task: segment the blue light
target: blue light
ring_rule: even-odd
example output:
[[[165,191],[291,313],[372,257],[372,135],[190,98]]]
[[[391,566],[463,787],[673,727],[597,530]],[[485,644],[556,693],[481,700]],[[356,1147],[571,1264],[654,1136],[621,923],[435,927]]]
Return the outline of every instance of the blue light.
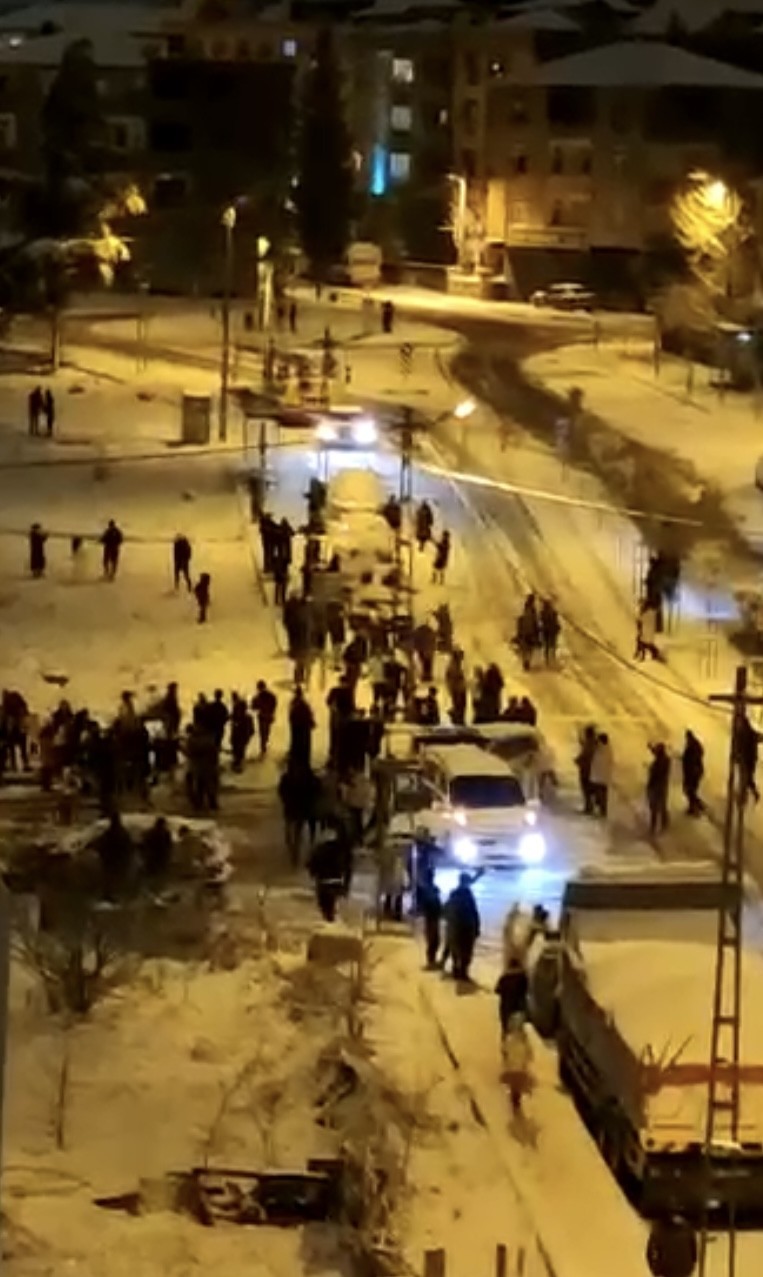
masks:
[[[373,148],[372,153],[370,188],[371,195],[380,196],[384,195],[387,189],[388,182],[387,159],[387,149],[377,143]]]

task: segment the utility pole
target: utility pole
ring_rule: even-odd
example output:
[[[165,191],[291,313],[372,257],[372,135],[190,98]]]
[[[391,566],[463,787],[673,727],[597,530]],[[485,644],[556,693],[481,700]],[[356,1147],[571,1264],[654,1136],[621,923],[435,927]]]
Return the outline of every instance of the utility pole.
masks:
[[[412,630],[413,558],[414,535],[413,518],[413,410],[405,406],[401,429],[400,446],[400,463],[398,496],[401,514],[400,523],[395,532],[395,573],[394,610],[396,623],[399,616],[403,618],[406,631]],[[407,539],[405,535],[406,524],[408,529]]]
[[[231,205],[224,209],[221,220],[224,232],[224,275],[222,317],[222,334],[218,437],[221,442],[227,441],[228,405],[230,374],[230,321],[233,265],[233,235],[236,224],[237,216],[235,207]]]
[[[746,773],[743,758],[743,735],[748,730],[747,711],[749,706],[763,704],[763,698],[747,695],[747,668],[741,665],[736,671],[734,692],[711,695],[711,702],[732,705],[732,714],[721,874],[721,898],[719,902],[711,1038],[711,1049],[704,1148],[707,1178],[707,1196],[709,1200],[713,1157],[716,1148],[738,1146],[740,1110],[740,1048],[742,1005],[742,928],[744,853],[744,822],[749,777]],[[736,1276],[736,1224],[733,1200],[729,1205],[727,1277]],[[708,1202],[706,1198],[699,1250],[699,1277],[705,1277],[708,1254]]]

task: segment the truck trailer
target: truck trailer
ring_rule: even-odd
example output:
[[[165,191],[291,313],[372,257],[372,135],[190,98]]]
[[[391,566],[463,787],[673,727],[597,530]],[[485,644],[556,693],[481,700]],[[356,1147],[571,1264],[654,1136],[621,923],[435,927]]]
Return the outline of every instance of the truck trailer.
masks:
[[[689,1217],[733,1208],[737,1216],[763,1216],[763,956],[751,948],[743,948],[741,994],[740,1094],[738,1139],[723,1134],[708,1151],[706,1145],[717,927],[724,890],[715,874],[657,873],[652,877],[589,873],[568,884],[563,899],[558,937],[554,941],[558,974],[556,1025],[560,1074],[611,1169],[646,1216],[680,1213]],[[719,1068],[721,1098],[728,1097],[732,1066],[730,1061]]]

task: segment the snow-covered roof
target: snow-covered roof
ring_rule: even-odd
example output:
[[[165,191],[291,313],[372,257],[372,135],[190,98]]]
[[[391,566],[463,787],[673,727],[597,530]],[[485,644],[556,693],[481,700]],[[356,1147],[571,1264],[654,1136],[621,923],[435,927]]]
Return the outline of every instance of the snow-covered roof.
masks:
[[[693,86],[705,88],[763,89],[763,76],[714,59],[702,56],[663,42],[628,40],[612,43],[545,63],[538,71],[538,82],[549,85],[626,88],[653,88],[667,86]]]
[[[23,40],[19,45],[12,45],[5,41],[0,44],[0,65],[6,66],[58,67],[65,51],[76,39],[84,37],[85,33],[69,31]],[[87,32],[87,38],[92,48],[93,61],[98,68],[138,68],[146,63],[146,38],[141,39],[122,32],[95,29]]]
[[[727,14],[763,15],[763,0],[656,0],[653,4],[633,19],[629,29],[635,34],[654,35],[666,34],[675,22],[688,33],[698,32],[710,26]]]
[[[98,3],[94,0],[77,3],[58,3],[54,0],[44,3],[34,3],[0,14],[0,31],[5,32],[33,35],[44,29],[81,33],[91,32],[93,27],[138,35],[160,32],[174,12],[173,6],[126,3],[122,0],[118,3]]]
[[[555,8],[540,6],[525,9],[506,17],[502,17],[495,20],[494,25],[504,30],[511,29],[542,30],[564,32],[580,32],[580,23]]]

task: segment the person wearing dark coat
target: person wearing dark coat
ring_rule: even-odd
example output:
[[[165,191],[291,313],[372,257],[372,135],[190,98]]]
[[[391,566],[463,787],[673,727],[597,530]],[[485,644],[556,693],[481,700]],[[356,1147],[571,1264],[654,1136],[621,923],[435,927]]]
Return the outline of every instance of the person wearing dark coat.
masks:
[[[431,507],[428,502],[425,500],[421,502],[416,511],[415,518],[415,535],[420,551],[423,551],[429,541],[431,540],[434,523],[434,517]]]
[[[222,689],[218,688],[214,691],[213,701],[208,705],[207,716],[207,722],[218,751],[221,749],[227,724],[229,719],[229,712],[225,703]]]
[[[295,690],[290,706],[289,715],[290,742],[288,756],[291,763],[309,768],[311,764],[311,755],[312,737],[315,726],[315,721],[312,709],[304,696],[302,688],[298,686]]]
[[[179,701],[177,682],[172,682],[167,685],[165,693],[157,705],[157,711],[168,739],[175,740],[179,734],[182,717],[182,712]]]
[[[211,578],[210,574],[205,572],[201,574],[197,583],[194,589],[194,594],[197,605],[197,622],[206,624],[211,597]]]
[[[480,917],[471,885],[472,879],[469,874],[464,872],[459,875],[459,884],[449,897],[446,908],[448,947],[450,951],[454,978],[460,981],[469,981],[469,971],[476,943],[480,933]]]
[[[417,890],[417,901],[418,909],[423,919],[426,949],[426,965],[429,970],[437,969],[441,939],[441,924],[443,916],[443,905],[440,891],[436,883],[434,873],[431,867],[427,867]]]
[[[518,1014],[526,1018],[529,981],[524,967],[518,956],[514,956],[509,959],[506,969],[497,981],[495,989],[499,1002],[499,1015],[501,1038],[505,1037],[512,1016]]]
[[[255,714],[260,745],[260,756],[265,757],[277,708],[277,699],[264,680],[258,680],[256,688],[256,693],[251,702],[251,707]]]
[[[503,676],[499,667],[495,663],[491,663],[485,671],[482,680],[480,714],[482,722],[490,722],[499,720],[501,716],[501,701],[504,684]]]
[[[315,882],[316,899],[320,913],[327,922],[335,922],[337,901],[344,893],[346,877],[346,846],[344,840],[338,837],[334,837],[318,844],[313,850],[308,861],[308,869]]]
[[[263,512],[260,517],[259,526],[263,560],[263,569],[266,575],[270,575],[272,571],[278,537],[278,526],[273,516],[267,512]]]
[[[652,758],[647,774],[646,794],[650,817],[650,835],[653,837],[667,828],[668,822],[668,798],[671,760],[665,745],[661,742],[651,746]]]
[[[46,428],[46,437],[53,438],[56,415],[55,399],[50,388],[46,388],[43,395],[42,407],[42,411],[45,418]]]
[[[94,846],[101,865],[103,892],[104,898],[113,901],[119,893],[123,891],[129,880],[133,862],[133,844],[131,836],[122,823],[118,813],[114,812],[110,817],[107,828],[100,834]]]
[[[516,643],[522,662],[524,671],[530,671],[534,652],[541,645],[541,635],[540,624],[537,611],[535,596],[531,593],[526,597],[522,612],[517,622]]]
[[[165,818],[160,816],[145,834],[141,846],[141,855],[145,877],[152,883],[159,884],[166,878],[170,866],[172,854],[172,835]]]
[[[254,722],[244,699],[235,692],[232,695],[232,703],[230,719],[230,739],[232,758],[232,770],[239,774],[242,770],[248,744],[254,732]]]
[[[45,548],[47,536],[39,523],[32,523],[28,536],[29,544],[29,555],[30,571],[33,578],[38,579],[44,576],[46,568],[46,553]]]
[[[440,538],[435,547],[435,555],[433,563],[433,573],[432,578],[433,584],[444,584],[445,576],[449,560],[450,552],[450,534],[448,530],[444,530]]]
[[[193,590],[190,574],[190,567],[192,556],[192,547],[188,538],[182,534],[177,534],[174,539],[173,546],[173,571],[174,589],[178,589],[182,577],[189,593]]]
[[[682,783],[683,791],[687,801],[687,814],[693,816],[701,816],[705,810],[705,804],[698,794],[704,773],[704,749],[700,741],[692,731],[687,730],[685,736],[685,744],[681,759],[682,771]]]
[[[122,532],[113,519],[110,519],[106,528],[100,539],[100,543],[102,547],[103,576],[108,580],[113,580],[117,574],[122,543],[124,538]]]
[[[300,862],[300,854],[304,831],[307,827],[311,849],[314,844],[320,783],[312,770],[290,761],[280,779],[278,787],[278,794],[281,802],[284,820],[286,843],[291,863],[296,868]]]
[[[29,393],[28,400],[28,427],[30,436],[38,436],[40,432],[39,429],[40,420],[43,410],[44,399],[42,388],[38,385]]]
[[[418,702],[419,706],[419,723],[424,726],[436,727],[440,725],[441,719],[436,687],[430,686],[425,697]]]
[[[740,772],[740,782],[745,800],[751,794],[756,804],[760,797],[755,777],[757,767],[760,735],[755,729],[746,715],[740,723],[734,748],[735,758]]]
[[[524,723],[530,726],[537,726],[537,710],[533,702],[526,696],[522,696],[518,704],[516,711],[516,717],[515,721]]]
[[[546,667],[555,664],[558,643],[561,627],[558,611],[552,602],[548,599],[544,599],[541,605],[539,624]]]
[[[593,815],[595,810],[594,789],[591,782],[591,770],[593,759],[597,744],[597,733],[594,725],[590,724],[584,728],[580,738],[580,746],[575,762],[578,771],[579,785],[584,804],[584,814]]]
[[[413,633],[413,643],[415,651],[420,663],[422,682],[432,682],[434,662],[436,652],[437,638],[436,631],[428,622],[424,621],[417,626]]]

